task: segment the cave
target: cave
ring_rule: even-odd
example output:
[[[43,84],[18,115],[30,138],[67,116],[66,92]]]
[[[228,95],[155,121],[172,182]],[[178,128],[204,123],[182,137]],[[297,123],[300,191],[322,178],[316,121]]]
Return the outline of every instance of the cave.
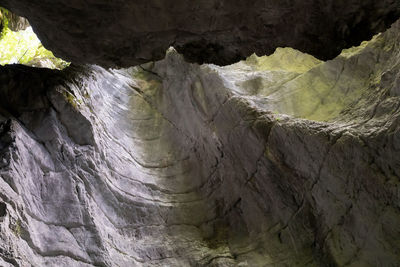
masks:
[[[256,266],[308,266],[400,266],[400,2],[396,0],[372,1],[293,0],[287,1],[270,0],[247,2],[239,0],[169,1],[147,0],[90,1],[42,0],[0,0],[0,266],[9,267],[21,266],[97,266],[108,267],[147,266]]]

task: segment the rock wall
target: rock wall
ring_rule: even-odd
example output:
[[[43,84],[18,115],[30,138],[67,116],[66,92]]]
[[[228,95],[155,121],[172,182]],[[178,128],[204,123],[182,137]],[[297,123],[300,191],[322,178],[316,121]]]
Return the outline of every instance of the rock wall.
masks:
[[[27,19],[18,16],[13,13],[7,11],[5,15],[8,22],[8,28],[12,31],[19,31],[24,30],[30,26],[30,25]]]
[[[186,63],[181,55],[171,49],[164,60],[128,69],[109,70],[96,66],[70,67],[62,72],[18,66],[0,67],[1,122],[0,209],[0,256],[2,266],[371,266],[395,266],[399,262],[400,178],[400,95],[397,81],[400,74],[399,24],[395,24],[392,29],[360,47],[347,50],[332,61],[324,62],[291,49],[279,49],[270,57],[255,57],[227,67]]]
[[[0,19],[1,31],[5,30],[4,29],[4,25],[12,31],[16,31],[25,30],[28,26],[29,28],[29,22],[24,18],[18,16],[2,8],[0,8]]]
[[[291,47],[313,55],[322,60],[335,58],[344,49],[358,44],[362,41],[369,39],[375,34],[388,28],[400,15],[400,1],[396,0],[349,0],[345,1],[327,0],[255,0],[250,3],[245,0],[206,0],[195,2],[187,0],[164,1],[154,0],[141,1],[123,0],[114,1],[104,0],[89,1],[53,0],[1,0],[0,5],[28,19],[45,47],[54,52],[56,56],[71,62],[96,64],[108,67],[113,66],[126,67],[163,59],[166,49],[172,46],[185,56],[187,61],[223,65],[234,63],[255,53],[262,55],[272,54],[277,47]]]

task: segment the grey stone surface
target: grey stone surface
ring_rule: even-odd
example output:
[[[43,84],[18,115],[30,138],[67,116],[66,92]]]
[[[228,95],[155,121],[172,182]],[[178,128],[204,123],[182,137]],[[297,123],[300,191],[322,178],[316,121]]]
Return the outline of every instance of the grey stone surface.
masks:
[[[7,12],[5,15],[8,21],[8,28],[13,31],[19,31],[24,30],[30,26],[30,25],[27,19],[19,16],[11,12]]]
[[[0,264],[10,266],[396,266],[400,260],[400,181],[400,98],[398,92],[400,69],[399,25],[395,24],[392,29],[360,47],[346,51],[332,61],[324,62],[290,49],[279,50],[269,58],[250,57],[247,61],[225,67],[186,63],[177,52],[170,50],[164,60],[129,69],[107,70],[97,66],[71,67],[61,72],[20,66],[0,67],[0,204]]]
[[[7,27],[12,31],[16,31],[25,30],[28,26],[29,28],[29,23],[27,19],[20,17],[9,11],[4,9],[5,8],[1,8],[0,11],[0,28],[2,32],[4,27],[7,23]]]
[[[55,55],[71,62],[97,64],[107,67],[112,66],[127,67],[164,58],[166,48],[173,46],[189,61],[200,63],[215,63],[221,65],[231,64],[245,58],[253,53],[260,55],[271,55],[277,47],[292,47],[313,55],[321,59],[331,59],[338,55],[342,49],[350,47],[370,38],[375,34],[388,28],[400,15],[400,0],[340,0],[255,0],[250,2],[245,0],[204,0],[195,2],[188,0],[177,0],[171,1],[149,0],[144,1],[124,0],[111,1],[107,0],[86,1],[72,0],[1,0],[0,5],[28,19],[47,49],[53,51]]]

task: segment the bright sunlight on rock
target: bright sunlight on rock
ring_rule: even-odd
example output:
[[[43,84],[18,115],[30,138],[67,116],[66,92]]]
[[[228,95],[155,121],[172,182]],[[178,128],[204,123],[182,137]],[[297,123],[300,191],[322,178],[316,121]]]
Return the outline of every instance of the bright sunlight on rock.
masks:
[[[54,69],[63,69],[70,64],[54,56],[52,52],[48,50],[43,46],[30,25],[25,22],[26,20],[15,15],[4,9],[0,9],[2,22],[1,23],[3,27],[0,39],[0,65],[13,64],[21,64],[36,67],[40,67]],[[26,27],[20,26],[19,21],[23,21]]]

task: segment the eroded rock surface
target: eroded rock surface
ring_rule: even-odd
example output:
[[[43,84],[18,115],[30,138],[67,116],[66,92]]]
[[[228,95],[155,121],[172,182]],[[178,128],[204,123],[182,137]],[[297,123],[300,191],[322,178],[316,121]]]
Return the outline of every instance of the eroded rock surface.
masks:
[[[390,26],[400,16],[400,1],[396,0],[350,0],[346,1],[326,0],[292,0],[288,1],[274,0],[258,0],[250,2],[242,0],[206,0],[195,2],[187,0],[163,1],[156,0],[140,1],[127,0],[111,1],[107,0],[85,1],[57,0],[1,0],[1,5],[22,16],[28,18],[46,48],[54,52],[56,56],[75,63],[91,63],[107,66],[128,67],[142,63],[162,59],[167,48],[174,46],[188,61],[200,63],[215,63],[219,65],[227,65],[245,58],[253,53],[260,55],[271,55],[277,47],[292,47],[313,55],[320,59],[331,59],[338,55],[342,49],[356,45]]]
[[[125,70],[106,70],[100,67],[70,67],[62,72],[18,66],[0,67],[1,124],[0,129],[0,217],[0,255],[3,266],[368,266],[395,266],[399,262],[400,238],[400,97],[398,81],[400,74],[399,24],[392,29],[360,47],[349,50],[334,60],[325,63],[291,49],[279,49],[272,57],[254,58],[228,67],[188,64],[176,51],[169,51],[165,60]]]
[[[30,25],[27,19],[19,16],[11,12],[6,12],[8,11],[2,13],[2,15],[6,17],[8,23],[7,27],[12,31],[16,31],[15,32],[19,31],[24,30],[30,26]]]

